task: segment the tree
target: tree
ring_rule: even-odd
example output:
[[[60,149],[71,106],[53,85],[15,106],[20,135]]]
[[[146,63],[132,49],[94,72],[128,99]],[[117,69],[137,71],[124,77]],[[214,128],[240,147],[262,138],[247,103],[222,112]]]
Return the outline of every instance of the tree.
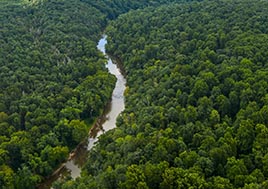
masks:
[[[126,180],[125,182],[120,184],[119,187],[122,188],[133,189],[139,186],[142,188],[148,188],[148,185],[147,187],[145,183],[144,185],[145,177],[145,176],[141,168],[137,165],[133,164],[134,165],[130,165],[127,169],[126,176]]]
[[[201,80],[198,80],[196,81],[192,90],[192,92],[195,98],[197,99],[201,97],[206,96],[209,94],[209,88],[206,82],[205,81],[200,79]]]
[[[2,164],[0,167],[0,183],[1,189],[6,189],[8,188],[13,189],[14,187],[14,172],[11,168],[6,165]]]
[[[162,175],[163,180],[160,185],[160,188],[172,189],[173,188],[178,188],[177,184],[178,174],[178,170],[175,168],[168,168],[170,169],[166,169],[164,173]]]
[[[243,120],[240,124],[239,128],[238,128],[236,137],[237,137],[239,147],[239,151],[240,149],[241,153],[243,153],[247,154],[251,152],[253,143],[255,138],[255,135],[254,126],[252,122],[253,121],[247,120]]]
[[[266,126],[262,124],[257,124],[255,129],[256,133],[256,137],[253,144],[253,150],[252,150],[256,160],[257,165],[260,165],[258,161],[259,157],[261,159],[264,155],[268,153],[268,151],[266,147],[268,143],[268,130]]]
[[[43,161],[47,160],[50,166],[51,165],[53,167],[57,166],[59,163],[66,159],[67,156],[69,151],[67,146],[55,146],[57,147],[46,146],[41,152],[41,160]]]
[[[220,116],[217,110],[212,110],[210,114],[209,120],[212,125],[218,124],[220,121]]]
[[[73,120],[69,123],[69,127],[71,127],[72,131],[72,139],[77,143],[81,142],[84,139],[88,136],[88,131],[87,126],[84,121],[77,120]]]
[[[212,181],[209,184],[209,188],[214,189],[232,189],[234,188],[232,184],[231,184],[229,179],[218,176],[214,176],[216,177],[212,177]]]
[[[243,175],[247,175],[248,173],[246,166],[244,164],[243,160],[238,160],[234,158],[236,157],[231,157],[230,159],[229,157],[227,163],[225,167],[226,171],[226,175],[231,181],[235,181],[234,182],[237,187],[241,186],[244,182],[244,180]]]
[[[25,188],[34,189],[36,184],[41,180],[39,176],[35,175],[32,174],[32,173],[27,166],[24,166],[20,169],[19,169],[14,179],[15,181],[15,188],[18,189],[23,189]]]
[[[198,113],[199,119],[204,120],[208,119],[210,114],[212,110],[212,102],[209,98],[205,96],[205,97],[200,98],[198,101]]]

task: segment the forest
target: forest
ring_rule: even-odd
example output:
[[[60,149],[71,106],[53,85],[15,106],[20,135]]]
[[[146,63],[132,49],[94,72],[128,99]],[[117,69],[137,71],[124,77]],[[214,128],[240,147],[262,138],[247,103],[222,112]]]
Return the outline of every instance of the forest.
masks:
[[[130,10],[151,5],[155,6],[165,2],[163,1],[149,1],[135,2],[120,0],[113,1],[89,0],[0,0],[0,133],[0,188],[9,189],[15,188],[28,189],[35,188],[39,183],[44,181],[61,163],[67,159],[69,153],[75,146],[86,138],[89,130],[96,118],[100,116],[105,106],[109,101],[116,79],[106,71],[105,65],[106,59],[96,48],[97,42],[107,24],[109,19],[114,19],[120,14]]]
[[[268,2],[256,0],[219,0],[211,1],[176,3],[171,3],[157,7],[149,7],[138,10],[132,10],[110,22],[106,30],[109,37],[107,51],[122,63],[127,76],[126,108],[117,121],[117,128],[101,136],[98,144],[89,154],[87,163],[83,170],[82,177],[75,181],[67,180],[54,188],[125,188],[129,189],[168,188],[193,188],[230,189],[234,188],[253,189],[268,188],[268,92],[268,69],[267,65],[268,57]]]
[[[103,108],[109,100],[114,86],[115,78],[109,75],[104,65],[105,59],[97,50],[95,44],[105,23],[105,17],[98,10],[79,1],[69,0],[67,1],[28,1],[1,1],[0,12],[0,76],[1,80],[0,87],[0,188],[23,188],[28,189],[33,188],[46,177],[50,175],[57,166],[68,157],[69,152],[86,137],[91,124],[97,116],[101,113]]]
[[[88,131],[109,100],[115,83],[115,78],[109,74],[105,66],[106,59],[96,48],[97,42],[104,30],[108,36],[107,52],[122,64],[127,78],[126,109],[117,120],[117,128],[101,136],[97,145],[89,152],[87,161],[80,178],[73,180],[67,178],[54,184],[54,189],[121,188],[137,188],[141,189],[156,188],[194,188],[229,189],[236,188],[251,189],[268,188],[268,51],[268,2],[259,0],[207,0],[201,1],[179,0],[145,0],[141,1],[109,0],[0,0],[0,185],[0,189],[32,189],[42,182],[67,158],[70,151],[87,136]]]

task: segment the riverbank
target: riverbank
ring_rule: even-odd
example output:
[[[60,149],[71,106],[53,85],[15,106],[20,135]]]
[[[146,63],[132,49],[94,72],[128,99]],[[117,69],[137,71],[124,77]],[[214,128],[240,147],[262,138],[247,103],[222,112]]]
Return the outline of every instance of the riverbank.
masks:
[[[126,86],[126,80],[124,76],[125,74],[122,68],[122,65],[120,61],[116,62],[114,56],[111,60],[110,55],[106,54],[105,47],[107,40],[105,35],[103,35],[99,42],[97,47],[108,59],[106,66],[109,72],[115,76],[117,80],[112,94],[110,102],[106,105],[101,116],[95,121],[88,133],[88,137],[84,140],[79,143],[75,149],[70,152],[69,156],[65,162],[60,165],[58,169],[55,170],[51,176],[46,179],[46,182],[38,186],[39,189],[47,189],[51,187],[52,183],[58,179],[67,175],[71,176],[74,179],[80,176],[81,168],[85,163],[88,151],[94,147],[95,142],[97,142],[99,136],[107,131],[112,129],[116,127],[116,119],[120,113],[125,109],[124,100],[124,93]]]
[[[61,163],[59,167],[48,177],[45,178],[45,182],[44,182],[37,186],[38,189],[47,189],[51,187],[53,182],[54,182],[67,172],[68,172],[68,168],[66,166],[67,163],[70,162],[75,161],[78,155],[80,155],[86,151],[87,151],[88,142],[88,138],[95,138],[97,133],[97,132],[101,130],[101,121],[106,113],[107,112],[107,108],[109,108],[109,104],[112,102],[109,102],[105,107],[103,113],[93,124],[88,133],[88,137],[86,138],[77,145],[75,149],[74,149],[70,152],[68,157],[65,162]],[[82,163],[83,165],[87,159],[83,158],[84,160]],[[81,163],[81,156],[80,157],[80,163]]]

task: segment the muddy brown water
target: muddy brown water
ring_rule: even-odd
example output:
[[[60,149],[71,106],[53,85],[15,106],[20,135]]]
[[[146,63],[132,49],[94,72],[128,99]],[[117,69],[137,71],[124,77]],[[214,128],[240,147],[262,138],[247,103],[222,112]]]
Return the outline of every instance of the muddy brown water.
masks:
[[[74,179],[80,176],[82,166],[86,163],[87,152],[92,149],[97,141],[99,136],[107,131],[112,129],[116,127],[116,120],[125,107],[124,96],[124,92],[126,88],[126,80],[119,66],[115,63],[113,61],[106,53],[105,46],[107,43],[107,36],[103,35],[99,41],[97,47],[108,59],[106,66],[111,74],[113,74],[117,79],[115,87],[113,91],[111,100],[105,109],[103,114],[96,122],[89,134],[89,136],[86,142],[81,142],[77,147],[74,152],[70,154],[68,161],[62,164],[54,173],[54,174],[38,187],[40,189],[47,189],[52,188],[52,183],[59,179],[63,178],[65,176],[70,176]]]

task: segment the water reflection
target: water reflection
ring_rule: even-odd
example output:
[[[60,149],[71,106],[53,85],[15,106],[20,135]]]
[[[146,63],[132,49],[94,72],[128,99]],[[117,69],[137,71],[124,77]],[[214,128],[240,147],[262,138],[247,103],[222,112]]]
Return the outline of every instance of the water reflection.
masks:
[[[106,43],[107,45],[107,37],[108,36],[104,35],[99,41],[97,47],[108,59],[106,66],[111,74],[113,74],[117,79],[115,87],[112,94],[111,102],[107,106],[104,113],[96,123],[95,128],[91,130],[90,135],[88,139],[87,144],[83,143],[79,145],[75,153],[71,154],[68,161],[60,168],[58,172],[49,179],[43,185],[38,188],[41,189],[46,189],[51,187],[52,182],[68,174],[74,179],[80,176],[81,171],[81,167],[85,164],[88,151],[94,147],[94,143],[98,142],[98,137],[105,132],[112,129],[116,127],[116,119],[120,113],[124,110],[125,106],[124,99],[124,93],[126,86],[126,80],[121,72],[119,67],[112,61],[106,53],[105,48]]]

